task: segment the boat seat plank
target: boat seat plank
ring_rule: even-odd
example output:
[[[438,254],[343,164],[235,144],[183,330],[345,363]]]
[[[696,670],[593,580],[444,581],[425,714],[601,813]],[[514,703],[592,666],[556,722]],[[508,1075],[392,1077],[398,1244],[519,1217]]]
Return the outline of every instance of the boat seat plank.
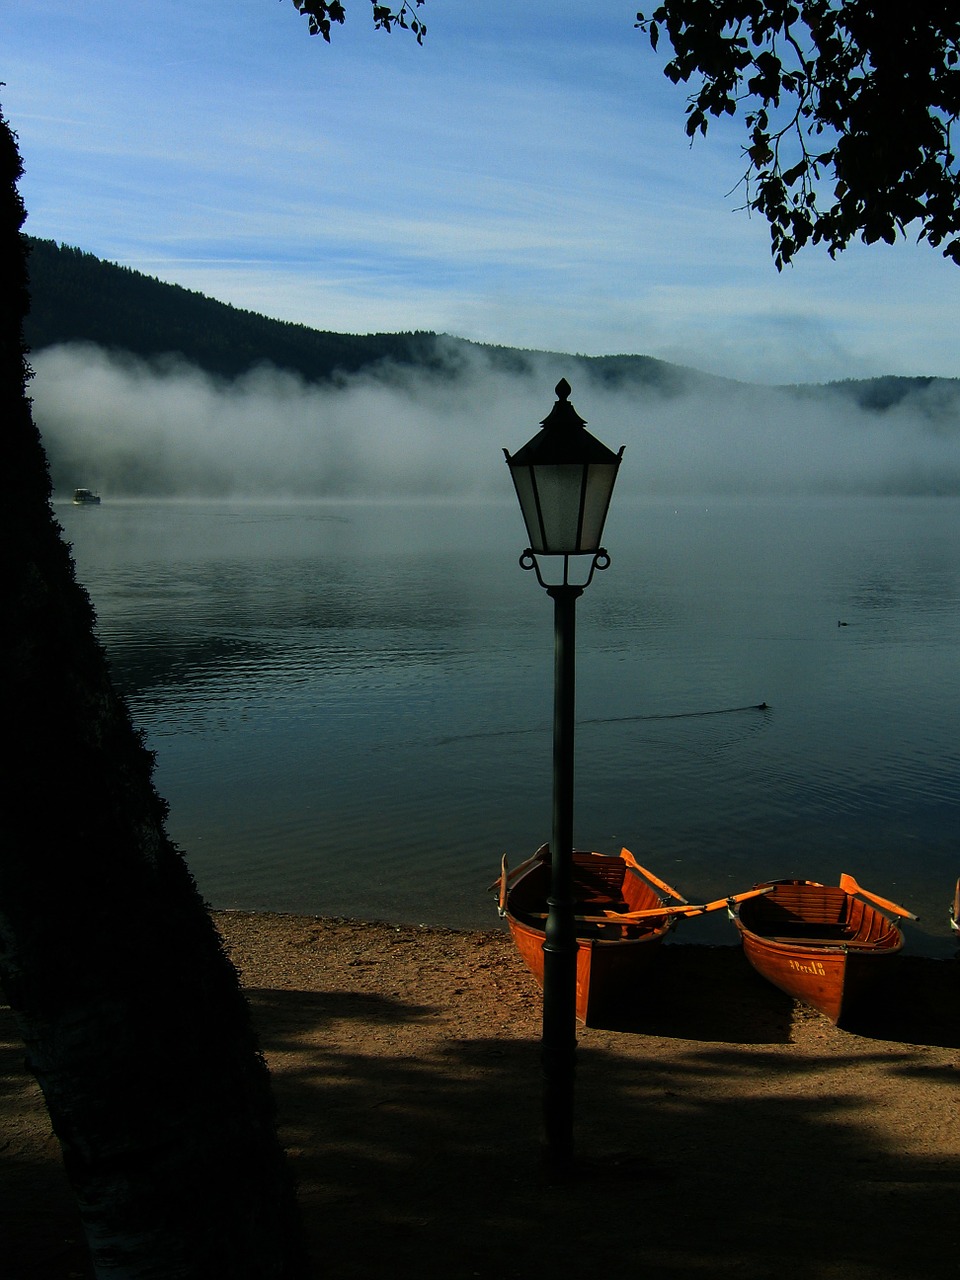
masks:
[[[762,917],[756,922],[762,931],[776,931],[779,936],[800,941],[804,941],[810,938],[841,940],[851,936],[855,931],[830,921],[807,921],[803,922]]]
[[[597,896],[616,896],[622,892],[623,877],[599,878],[588,878],[577,876],[574,880],[574,886],[577,893],[582,895]]]
[[[830,928],[844,924],[848,898],[843,891],[832,886],[794,885],[777,884],[771,895],[764,900],[762,909],[771,922],[775,921],[790,928],[807,926]]]
[[[839,937],[824,937],[820,938],[803,936],[799,937],[795,935],[785,936],[759,935],[767,941],[778,944],[805,946],[824,946],[862,948],[873,948],[876,944],[872,941],[859,941],[854,939]]]

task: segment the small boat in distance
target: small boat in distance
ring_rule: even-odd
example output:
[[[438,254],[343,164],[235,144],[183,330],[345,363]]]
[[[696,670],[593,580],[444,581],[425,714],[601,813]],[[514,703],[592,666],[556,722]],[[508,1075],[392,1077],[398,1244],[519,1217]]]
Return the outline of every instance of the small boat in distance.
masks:
[[[958,877],[955,888],[953,902],[949,910],[950,927],[955,931],[960,933],[960,877]]]
[[[884,971],[884,965],[903,948],[903,936],[896,919],[917,917],[906,909],[861,888],[852,876],[841,875],[838,887],[802,880],[775,880],[758,887],[769,891],[739,903],[730,911],[741,936],[745,956],[756,971],[787,994],[821,1012],[837,1025],[842,1021],[865,989]]]
[[[586,1025],[594,1025],[637,988],[662,943],[681,917],[698,915],[728,905],[733,900],[724,898],[709,904],[691,905],[680,893],[640,865],[629,850],[622,848],[619,857],[578,850],[573,852],[573,878],[576,939],[576,1017]],[[543,983],[543,950],[551,875],[550,846],[544,845],[531,857],[511,871],[504,855],[499,878],[489,887],[499,892],[498,910],[506,919],[521,957],[542,987]]]
[[[76,505],[99,505],[101,501],[100,495],[86,488],[76,488],[73,497],[73,503]]]

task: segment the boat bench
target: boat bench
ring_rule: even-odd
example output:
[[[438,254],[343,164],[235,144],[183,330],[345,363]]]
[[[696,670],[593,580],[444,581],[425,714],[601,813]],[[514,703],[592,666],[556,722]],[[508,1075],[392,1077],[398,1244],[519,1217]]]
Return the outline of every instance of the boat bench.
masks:
[[[829,929],[843,922],[849,896],[835,886],[789,885],[777,885],[771,894],[762,899],[762,908],[767,919],[783,922],[786,930],[803,925]]]
[[[859,941],[839,935],[828,937],[815,937],[804,935],[775,936],[764,934],[764,939],[773,943],[790,945],[795,943],[805,946],[840,946],[858,948],[872,948],[875,943],[868,941]]]
[[[781,940],[802,942],[813,941],[840,941],[851,932],[839,921],[823,920],[802,920],[765,913],[763,918],[764,932],[776,930]]]

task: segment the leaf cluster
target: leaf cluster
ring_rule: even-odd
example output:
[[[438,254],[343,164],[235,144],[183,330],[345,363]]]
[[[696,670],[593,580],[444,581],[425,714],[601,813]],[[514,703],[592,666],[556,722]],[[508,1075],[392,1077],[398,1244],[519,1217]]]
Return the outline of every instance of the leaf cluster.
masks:
[[[416,14],[415,10],[423,4],[424,0],[403,0],[398,8],[372,0],[374,28],[389,32],[396,26],[409,31],[415,36],[418,43],[422,45],[426,34],[426,26]],[[330,42],[332,23],[343,24],[346,16],[344,7],[340,0],[291,0],[300,14],[307,18],[311,35],[321,35],[326,42]]]
[[[655,51],[664,32],[674,51],[663,72],[672,81],[699,85],[688,99],[686,131],[691,140],[707,133],[709,119],[741,114],[746,128],[744,188],[747,208],[763,215],[770,225],[773,257],[779,270],[807,243],[823,243],[832,257],[854,240],[893,243],[910,226],[918,227],[918,235],[960,265],[960,176],[950,134],[960,112],[960,6],[953,0],[916,0],[906,8],[871,0],[664,0],[649,17],[637,12],[636,26],[647,34]]]

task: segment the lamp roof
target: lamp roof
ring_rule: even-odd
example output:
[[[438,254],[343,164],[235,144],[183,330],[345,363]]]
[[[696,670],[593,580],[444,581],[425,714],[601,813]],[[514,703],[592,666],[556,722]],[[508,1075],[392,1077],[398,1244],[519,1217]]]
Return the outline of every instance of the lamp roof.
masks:
[[[564,377],[556,386],[557,401],[541,424],[541,431],[509,458],[510,463],[524,466],[603,463],[619,461],[619,455],[610,449],[585,429],[586,424],[569,401],[571,386]]]

